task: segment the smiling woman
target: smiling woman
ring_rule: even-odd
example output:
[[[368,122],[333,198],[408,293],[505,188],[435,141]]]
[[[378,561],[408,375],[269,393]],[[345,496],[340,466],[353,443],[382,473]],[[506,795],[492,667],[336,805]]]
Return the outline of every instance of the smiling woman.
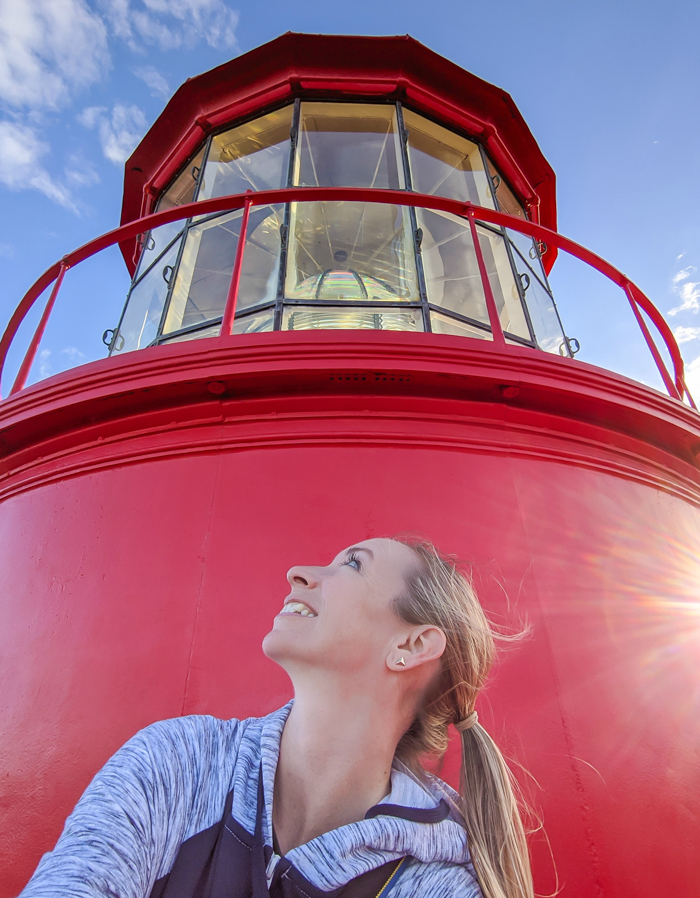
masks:
[[[294,701],[266,717],[224,721],[202,715],[159,722],[138,733],[98,773],[73,812],[54,851],[46,855],[21,897],[121,895],[127,898],[248,898],[323,898],[430,895],[434,898],[527,898],[534,895],[525,836],[508,770],[497,747],[479,724],[474,704],[493,660],[495,635],[465,575],[429,543],[370,538],[341,552],[326,566],[294,566],[287,575],[291,590],[263,643],[263,651],[286,670],[294,686]],[[461,732],[463,762],[460,794],[422,768],[422,759],[443,756],[451,723]]]

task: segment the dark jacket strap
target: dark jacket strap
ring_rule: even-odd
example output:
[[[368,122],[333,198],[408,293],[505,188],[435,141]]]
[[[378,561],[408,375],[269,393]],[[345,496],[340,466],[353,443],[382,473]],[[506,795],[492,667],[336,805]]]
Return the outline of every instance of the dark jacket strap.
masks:
[[[400,858],[399,860],[389,862],[377,868],[359,876],[352,880],[337,893],[337,898],[378,898],[386,893],[389,886],[395,881],[406,858]]]

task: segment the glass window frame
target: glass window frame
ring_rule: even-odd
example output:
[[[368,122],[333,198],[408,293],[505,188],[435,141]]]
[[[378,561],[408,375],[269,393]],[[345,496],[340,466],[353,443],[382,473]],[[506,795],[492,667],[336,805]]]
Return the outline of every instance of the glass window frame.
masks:
[[[211,141],[211,136],[208,136],[190,157],[186,163],[180,168],[159,195],[153,206],[153,211],[157,212],[164,197],[187,169],[196,159],[200,152],[202,153],[194,188],[192,202],[196,201],[198,197]],[[135,286],[137,279],[139,279],[151,268],[153,261],[142,272],[140,269],[143,257],[143,250],[142,248],[135,270],[135,277],[131,286]],[[180,226],[176,236],[170,240],[167,246],[158,256],[159,259],[168,247],[181,235],[189,222],[189,218],[178,222]],[[152,228],[144,236],[143,245],[144,249],[151,237]]]
[[[542,272],[542,276],[534,269],[531,263],[523,254],[515,243],[507,236],[507,241],[513,254],[517,253],[518,258],[522,260],[527,269],[545,291],[549,294],[563,335],[565,344],[568,352],[568,357],[573,357],[569,343],[569,339],[564,328],[555,298],[542,263],[537,241],[532,241],[538,255]],[[513,265],[517,276],[517,265],[514,258]],[[536,347],[542,351],[547,351],[542,348],[536,341]],[[518,283],[521,279],[517,277]]]
[[[494,165],[479,137],[465,132],[449,123],[440,120],[411,105],[398,100],[362,97],[331,98],[312,95],[301,97],[263,109],[212,131],[188,161],[171,180],[161,195],[166,192],[204,147],[192,201],[198,201],[204,173],[214,138],[220,134],[289,105],[293,105],[286,187],[293,187],[295,171],[298,165],[301,111],[301,102],[394,106],[398,132],[398,146],[402,163],[402,173],[405,186],[401,189],[410,194],[414,192],[407,142],[408,137],[403,114],[404,108],[476,144],[481,155],[484,170],[488,173]],[[413,234],[419,301],[403,302],[368,300],[367,305],[384,305],[388,308],[422,308],[424,332],[432,332],[431,311],[490,333],[490,328],[479,322],[429,303],[421,251],[421,235],[414,206],[407,205],[411,230]],[[296,305],[333,306],[341,304],[332,300],[308,300],[285,298],[285,282],[289,251],[289,233],[292,203],[286,202],[284,206],[284,223],[281,231],[276,300],[245,308],[245,316],[274,306],[274,331],[281,330],[285,309]],[[143,272],[137,271],[137,279],[132,282],[129,293],[177,240],[181,241],[155,339],[148,345],[170,342],[173,338],[214,326],[222,321],[220,317],[165,334],[163,332],[178,271],[190,228],[195,224],[208,219],[209,215],[202,217],[191,217],[183,221],[181,229],[159,256]],[[488,228],[503,237],[532,341],[509,335],[513,342],[538,349],[523,287],[514,256],[516,252],[554,301],[548,281],[537,273],[510,239],[505,229],[479,221],[480,226]],[[488,185],[495,208],[500,209],[496,192],[489,177]],[[529,220],[529,208],[508,183],[510,190],[522,205]],[[352,302],[361,307],[365,301]],[[539,255],[536,240],[534,244]]]
[[[116,352],[121,353],[122,349],[116,350],[116,342],[119,338],[124,320],[127,314],[133,293],[154,270],[157,264],[161,264],[177,241],[180,241],[176,255],[172,265],[163,267],[171,267],[170,279],[166,282],[167,287],[155,336],[148,344],[137,349],[147,348],[158,344],[160,331],[164,317],[164,312],[167,308],[170,294],[173,288],[178,269],[184,243],[185,233],[183,229],[168,245],[138,279],[131,284],[117,327],[114,331],[111,341],[108,346],[108,356],[112,357]]]

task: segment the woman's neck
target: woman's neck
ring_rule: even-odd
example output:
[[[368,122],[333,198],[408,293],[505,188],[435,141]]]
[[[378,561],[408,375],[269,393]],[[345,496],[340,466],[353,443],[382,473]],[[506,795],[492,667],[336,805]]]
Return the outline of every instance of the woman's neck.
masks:
[[[281,851],[285,853],[293,848],[340,826],[363,819],[366,811],[389,793],[391,767],[397,742],[408,724],[388,715],[385,709],[393,704],[378,701],[371,689],[349,690],[345,687],[340,695],[329,683],[314,682],[313,689],[296,690],[295,701],[282,733],[273,802],[273,822]]]

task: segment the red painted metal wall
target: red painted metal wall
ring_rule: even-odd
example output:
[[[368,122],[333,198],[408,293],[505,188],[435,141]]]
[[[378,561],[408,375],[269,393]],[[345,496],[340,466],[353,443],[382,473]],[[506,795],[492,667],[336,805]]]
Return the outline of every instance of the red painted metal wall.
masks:
[[[325,563],[340,547],[369,536],[418,531],[472,562],[480,597],[501,623],[531,623],[533,637],[504,656],[479,707],[480,719],[536,780],[525,787],[542,814],[563,896],[693,897],[699,894],[693,860],[700,840],[700,586],[700,478],[695,453],[700,445],[700,417],[680,403],[591,366],[529,350],[500,352],[482,342],[432,335],[340,332],[270,334],[182,343],[83,367],[26,390],[0,405],[3,451],[0,473],[0,684],[2,699],[2,898],[18,893],[96,769],[134,732],[156,719],[192,713],[242,717],[267,713],[290,697],[286,675],[262,655],[259,645],[286,593],[285,572],[295,562]],[[546,841],[538,834],[532,840],[538,891],[551,893],[556,884]],[[456,758],[449,756],[444,775],[454,778]]]

